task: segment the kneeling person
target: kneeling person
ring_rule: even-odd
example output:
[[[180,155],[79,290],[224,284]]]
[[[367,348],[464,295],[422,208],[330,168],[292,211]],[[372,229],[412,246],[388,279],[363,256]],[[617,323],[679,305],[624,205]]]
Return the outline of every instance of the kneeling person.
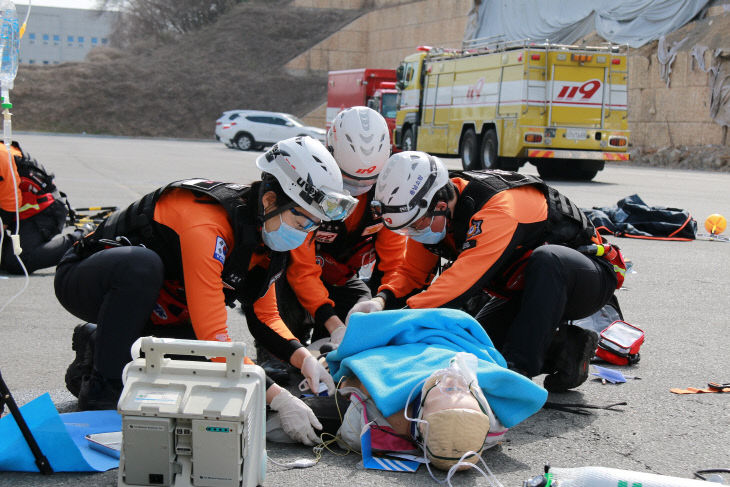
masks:
[[[409,236],[403,265],[396,275],[372,301],[356,305],[351,312],[381,309],[385,303],[420,288],[426,289],[406,300],[409,308],[460,307],[468,298],[485,291],[508,300],[505,306],[487,306],[476,315],[512,368],[530,377],[546,372],[545,387],[554,392],[576,387],[587,379],[589,361],[596,349],[597,335],[574,326],[561,327],[562,322],[591,315],[605,305],[622,282],[625,266],[617,249],[601,257],[586,255],[576,249],[603,242],[583,213],[563,195],[533,176],[501,171],[456,171],[451,178],[440,159],[421,152],[402,152],[390,158],[376,184],[376,204],[381,210],[386,227]],[[452,264],[430,283],[441,256]]]
[[[345,331],[344,321],[349,311],[357,302],[371,299],[371,292],[376,292],[382,281],[387,283],[401,263],[405,245],[405,237],[385,229],[380,215],[374,212],[370,205],[375,193],[375,181],[390,154],[390,138],[386,121],[378,112],[366,107],[351,107],[337,114],[327,135],[328,147],[342,172],[344,188],[359,202],[352,214],[343,220],[324,222],[316,232],[314,238],[291,252],[286,278],[278,283],[277,296],[287,306],[282,306],[282,318],[296,336],[304,340],[312,329],[312,342],[329,336],[334,345],[339,344]],[[367,283],[358,277],[358,270],[367,265],[374,266],[372,275]],[[311,327],[310,316],[314,322]]]
[[[121,371],[130,358],[130,347],[137,338],[147,335],[206,340],[229,341],[226,305],[239,301],[271,329],[285,334],[286,329],[278,314],[274,285],[276,279],[283,271],[288,251],[302,243],[321,221],[345,217],[355,204],[354,200],[343,192],[341,175],[333,159],[320,143],[308,137],[296,137],[276,144],[257,164],[264,173],[262,180],[249,185],[230,184],[200,179],[174,182],[147,195],[124,210],[113,214],[100,224],[96,231],[67,252],[58,266],[55,281],[56,295],[63,306],[78,318],[97,324],[77,327],[74,333],[74,347],[78,355],[66,375],[67,387],[78,397],[81,410],[115,408],[121,389]],[[291,363],[302,370],[313,387],[330,376],[301,345],[291,355]],[[266,396],[272,406],[299,411],[299,402],[271,382]],[[313,421],[303,425],[301,438],[311,442]],[[288,418],[311,418],[308,414],[288,414]],[[279,156],[283,150],[289,162]]]
[[[8,166],[8,154],[6,146],[0,143],[0,215],[4,235],[0,258],[0,269],[12,274],[23,274],[23,266],[29,274],[40,269],[56,266],[67,250],[87,233],[90,228],[80,228],[65,232],[68,209],[64,194],[59,191],[54,183],[54,177],[35,159],[23,151],[17,142],[13,142],[10,148],[11,164]],[[22,252],[16,257],[9,233],[14,232],[16,223],[16,208],[20,224],[18,232]]]

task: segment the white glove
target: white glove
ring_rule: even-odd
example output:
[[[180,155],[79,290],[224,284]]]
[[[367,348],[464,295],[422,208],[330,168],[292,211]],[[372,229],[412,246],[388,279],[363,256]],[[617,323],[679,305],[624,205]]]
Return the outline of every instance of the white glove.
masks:
[[[348,313],[345,323],[347,325],[352,314],[360,312],[363,313],[369,313],[382,311],[384,308],[383,300],[378,298],[359,302],[354,305]]]
[[[293,396],[287,389],[282,389],[271,401],[270,405],[271,409],[278,412],[282,428],[289,437],[306,445],[312,445],[319,442],[319,438],[315,432],[314,428],[321,430],[322,426],[310,408],[303,401]]]
[[[318,395],[319,393],[319,386],[320,380],[323,381],[328,388],[328,395],[334,394],[335,390],[335,385],[333,379],[324,367],[315,357],[309,354],[305,358],[302,364],[301,371],[302,375],[306,378],[309,387],[313,394]]]
[[[330,336],[330,342],[335,346],[339,346],[343,339],[346,331],[346,325],[342,325],[333,330]]]

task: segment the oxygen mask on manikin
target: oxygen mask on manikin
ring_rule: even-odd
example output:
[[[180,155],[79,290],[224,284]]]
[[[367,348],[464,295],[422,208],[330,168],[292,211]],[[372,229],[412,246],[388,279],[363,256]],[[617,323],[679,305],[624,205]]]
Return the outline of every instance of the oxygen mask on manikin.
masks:
[[[474,371],[465,364],[464,357],[476,359],[473,355],[464,353],[452,360],[449,367],[435,371],[426,380],[422,387],[420,400],[414,406],[414,418],[408,418],[415,422],[414,436],[423,446],[425,455],[434,467],[444,470],[449,470],[457,464],[463,462],[476,463],[479,459],[490,429],[489,407],[478,385]],[[466,465],[459,465],[456,470],[470,468]],[[463,458],[468,452],[472,453]]]

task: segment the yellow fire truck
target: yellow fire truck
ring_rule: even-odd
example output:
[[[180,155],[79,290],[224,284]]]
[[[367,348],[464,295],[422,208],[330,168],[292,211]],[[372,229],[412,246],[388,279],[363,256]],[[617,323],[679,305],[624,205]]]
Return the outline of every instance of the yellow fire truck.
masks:
[[[462,157],[464,169],[493,168],[516,170],[527,161],[535,164],[542,178],[566,177],[590,180],[603,168],[606,160],[628,160],[627,88],[628,84],[627,50],[624,46],[608,45],[596,47],[532,43],[528,41],[488,42],[478,40],[467,43],[459,50],[420,47],[418,53],[406,57],[397,69],[398,107],[395,132],[396,146],[404,150],[419,150],[443,156]]]

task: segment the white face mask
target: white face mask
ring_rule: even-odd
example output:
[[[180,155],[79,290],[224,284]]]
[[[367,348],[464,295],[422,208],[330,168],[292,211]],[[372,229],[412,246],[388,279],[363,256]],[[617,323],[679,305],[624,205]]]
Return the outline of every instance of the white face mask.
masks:
[[[349,192],[351,196],[356,197],[366,193],[373,187],[374,183],[369,185],[357,185],[349,184],[347,180],[343,178],[343,189]]]

